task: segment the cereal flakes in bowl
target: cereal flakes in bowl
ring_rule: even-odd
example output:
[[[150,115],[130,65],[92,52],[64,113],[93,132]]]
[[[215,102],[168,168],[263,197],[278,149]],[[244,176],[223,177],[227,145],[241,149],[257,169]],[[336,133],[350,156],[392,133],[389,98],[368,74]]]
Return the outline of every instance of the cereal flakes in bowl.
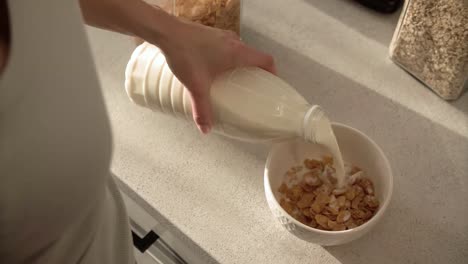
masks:
[[[325,156],[321,160],[315,159],[304,159],[304,166],[294,166],[285,173],[283,182],[278,189],[280,196],[280,205],[286,212],[300,222],[313,228],[331,231],[340,231],[352,229],[363,224],[369,220],[378,210],[379,202],[375,195],[373,185],[371,181],[363,176],[363,172],[359,167],[346,165],[346,170],[347,182],[345,188],[336,188],[336,178],[333,167],[333,158]]]
[[[336,245],[349,242],[362,236],[369,231],[381,218],[389,203],[393,187],[393,178],[389,162],[381,150],[372,140],[362,133],[350,127],[334,123],[333,128],[346,165],[346,187],[340,189],[336,188],[336,182],[333,160],[325,149],[318,145],[307,143],[299,139],[279,143],[274,146],[270,152],[265,169],[264,184],[268,204],[273,214],[286,230],[304,240],[322,245]]]

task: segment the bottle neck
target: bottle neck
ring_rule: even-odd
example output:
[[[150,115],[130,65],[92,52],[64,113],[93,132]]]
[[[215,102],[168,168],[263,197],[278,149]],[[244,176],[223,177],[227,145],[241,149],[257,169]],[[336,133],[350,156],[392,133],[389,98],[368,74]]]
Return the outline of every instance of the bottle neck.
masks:
[[[303,128],[302,135],[305,140],[312,143],[317,144],[317,137],[319,129],[320,121],[324,119],[322,118],[326,118],[326,116],[324,110],[318,105],[313,105],[305,114],[303,120]]]

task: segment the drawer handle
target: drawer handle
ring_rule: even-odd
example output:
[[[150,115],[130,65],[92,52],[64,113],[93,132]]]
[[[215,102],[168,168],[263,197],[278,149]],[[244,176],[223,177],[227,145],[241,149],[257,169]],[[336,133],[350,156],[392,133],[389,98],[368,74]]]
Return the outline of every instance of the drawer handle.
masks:
[[[134,246],[142,253],[143,253],[154,243],[159,239],[159,237],[154,231],[150,230],[143,238],[140,238],[133,230],[132,233],[132,237]]]

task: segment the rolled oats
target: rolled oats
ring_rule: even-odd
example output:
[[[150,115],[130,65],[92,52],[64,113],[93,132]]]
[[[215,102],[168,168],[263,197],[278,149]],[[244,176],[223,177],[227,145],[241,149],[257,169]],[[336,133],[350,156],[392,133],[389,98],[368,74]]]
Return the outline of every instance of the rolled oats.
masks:
[[[457,99],[468,86],[468,2],[464,0],[445,0],[441,1],[429,0],[410,0],[406,2],[390,47],[390,55],[393,61],[429,87],[444,99],[449,100]]]

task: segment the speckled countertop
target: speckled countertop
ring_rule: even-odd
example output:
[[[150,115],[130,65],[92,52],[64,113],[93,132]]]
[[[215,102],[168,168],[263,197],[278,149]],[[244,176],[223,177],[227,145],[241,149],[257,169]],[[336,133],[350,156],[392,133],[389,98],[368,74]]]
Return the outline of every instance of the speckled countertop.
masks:
[[[201,136],[192,125],[136,106],[129,101],[124,91],[124,68],[134,46],[127,37],[90,28],[90,37],[112,125],[115,144],[112,168],[125,190],[138,199],[152,214],[194,246],[204,257],[206,263],[465,263],[468,258],[468,92],[452,104],[442,100],[432,92],[388,60],[388,47],[398,16],[378,15],[362,8],[350,1],[274,0],[267,1],[249,0],[244,4],[243,39],[250,44],[273,54],[278,64],[279,74],[311,102],[321,104],[329,113],[333,120],[350,125],[364,132],[375,140],[388,156],[394,171],[394,193],[392,202],[385,217],[370,234],[350,244],[333,247],[324,247],[304,242],[292,236],[275,221],[268,208],[263,192],[263,168],[269,146],[240,143],[214,135]]]

